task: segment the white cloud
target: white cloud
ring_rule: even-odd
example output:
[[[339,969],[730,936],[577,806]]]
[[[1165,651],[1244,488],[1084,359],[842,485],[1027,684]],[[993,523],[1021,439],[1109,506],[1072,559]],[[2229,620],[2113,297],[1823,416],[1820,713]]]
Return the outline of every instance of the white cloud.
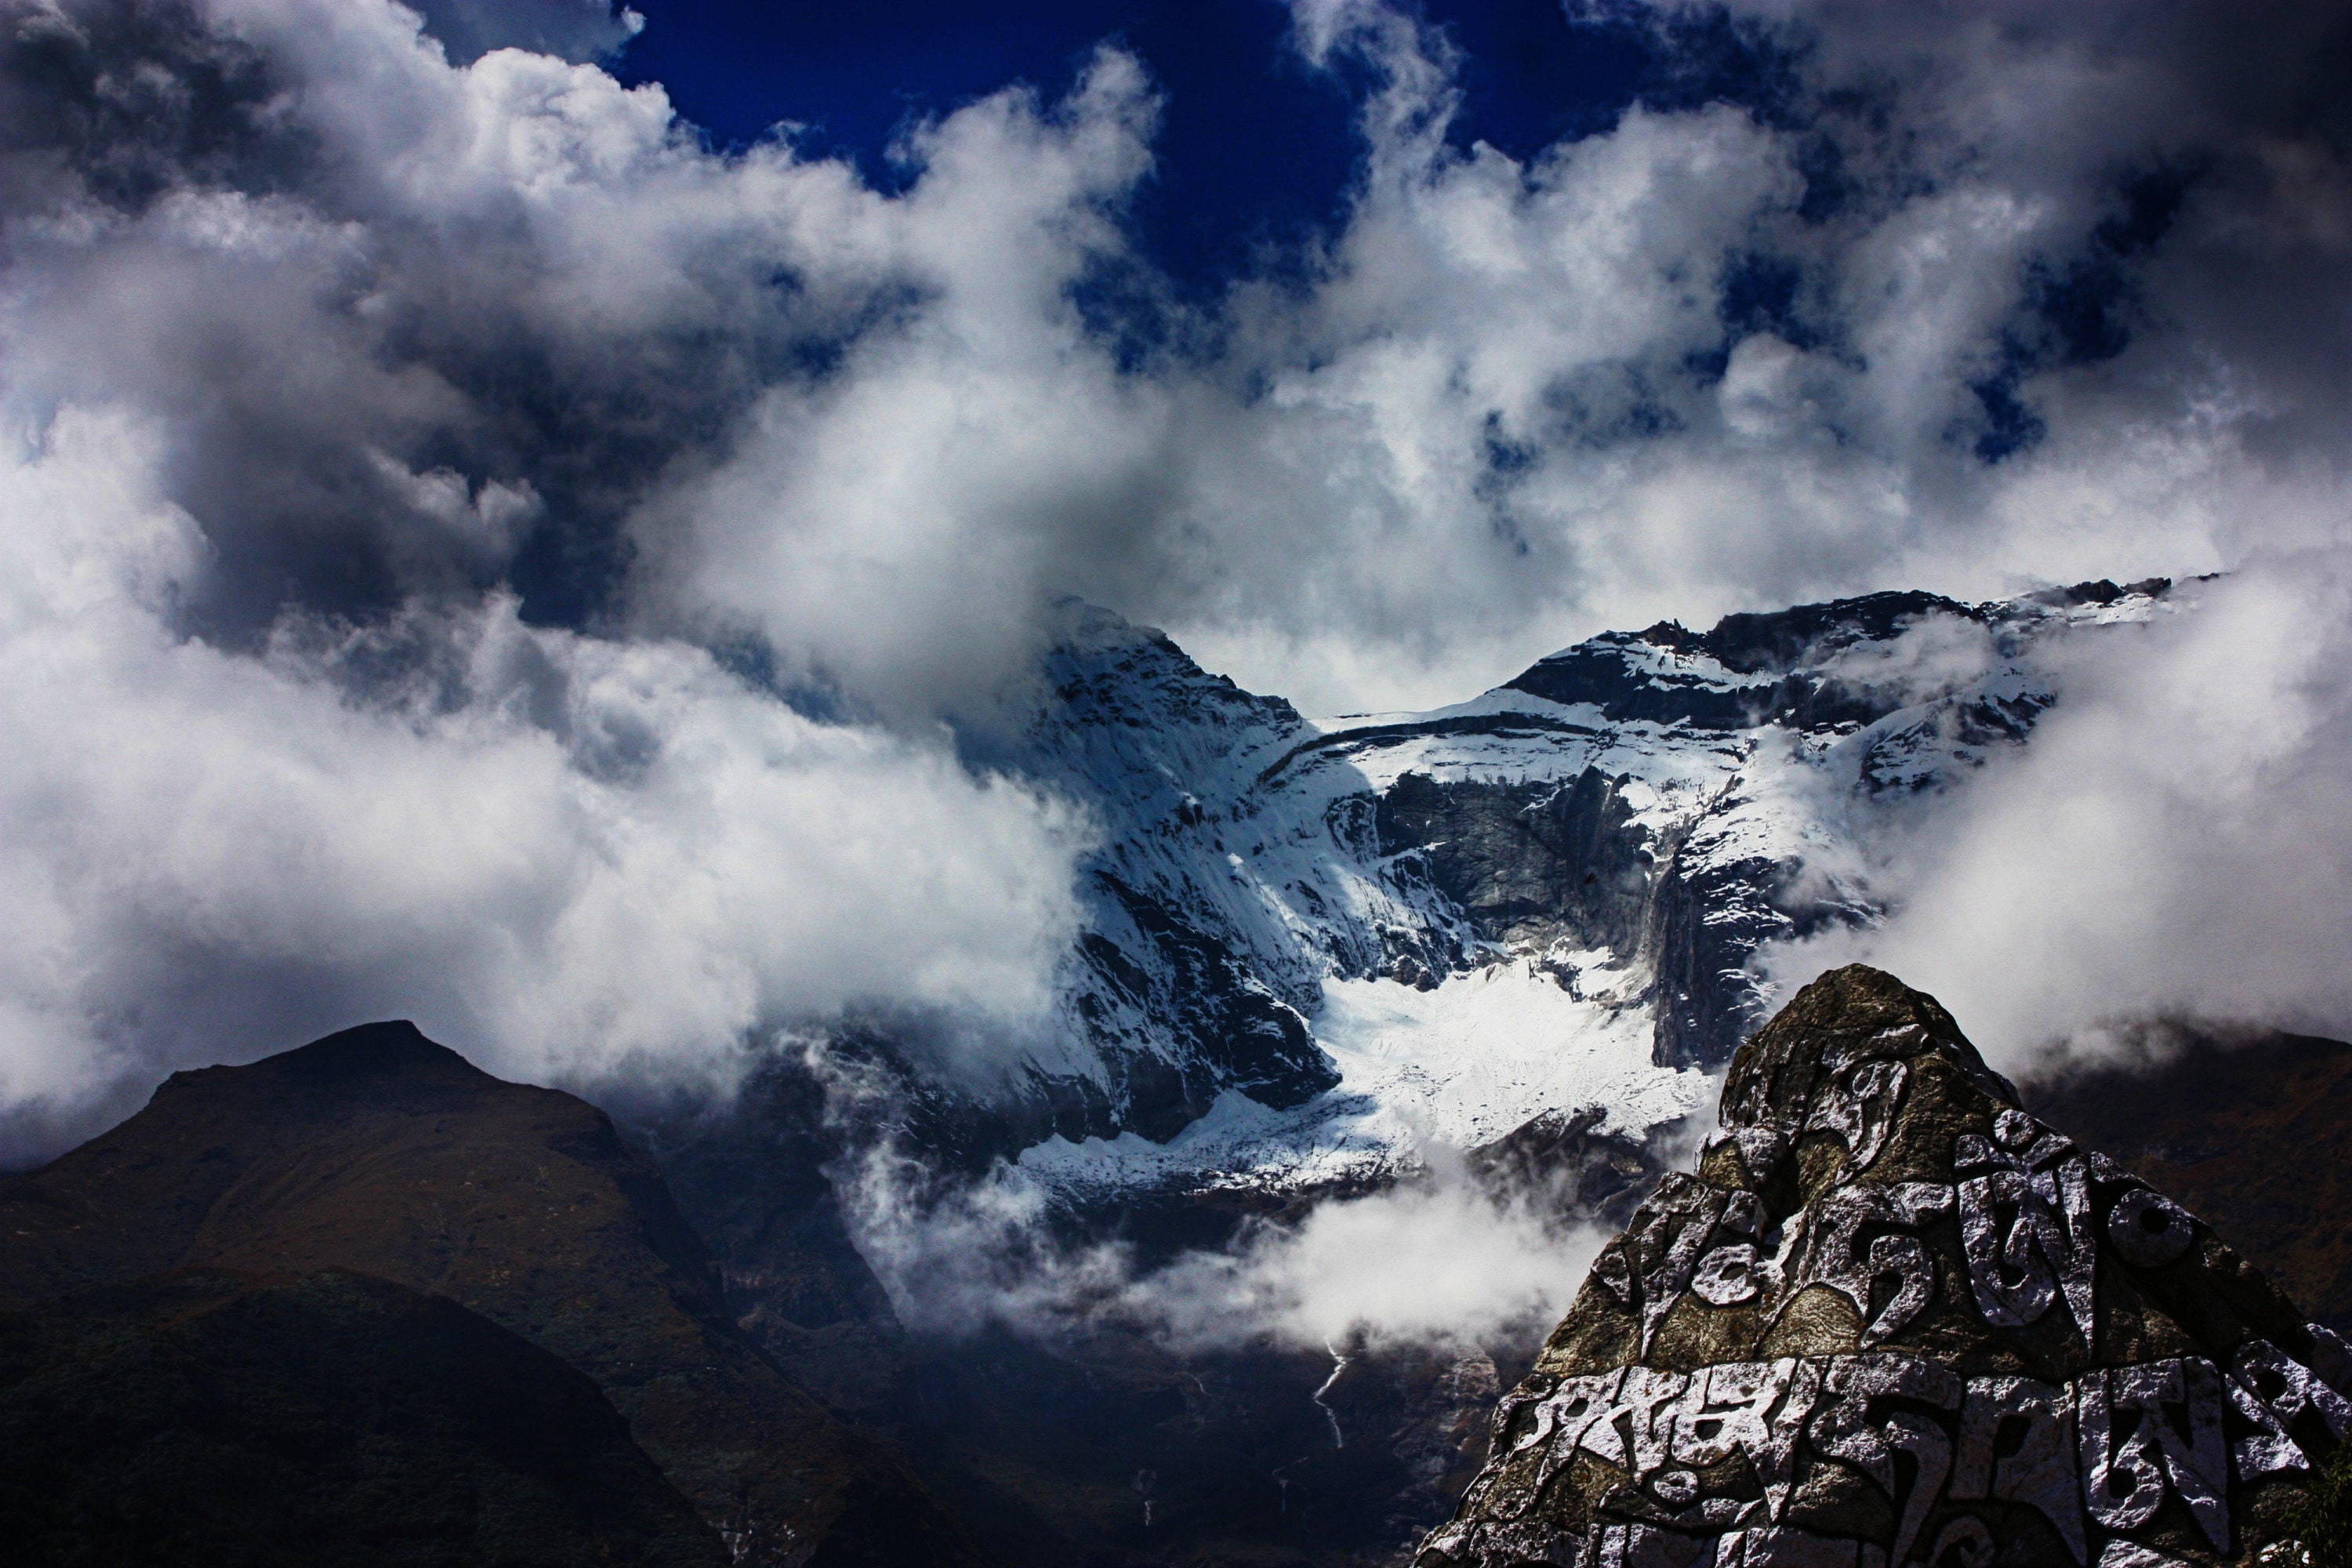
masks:
[[[206,556],[199,531],[150,487],[153,436],[126,416],[70,409],[0,471],[0,815],[11,825],[0,889],[14,937],[0,965],[0,1103],[34,1131],[45,1119],[72,1131],[96,1100],[144,1085],[169,1066],[259,1054],[369,1016],[406,1016],[496,1071],[592,1084],[616,1072],[723,1078],[749,1033],[864,1004],[932,1006],[1019,1021],[1043,1005],[1045,973],[1071,929],[1070,867],[1085,828],[1068,809],[1014,784],[967,774],[942,742],[809,721],[680,643],[615,642],[522,626],[509,598],[364,632],[293,622],[260,654],[242,655],[174,634],[168,615]]]
[[[2238,576],[2199,588],[2200,608],[2129,635],[2100,637],[2064,675],[2064,695],[2023,751],[1998,759],[1946,809],[1916,818],[1881,851],[1872,875],[1895,912],[1881,930],[1832,934],[1769,956],[1774,973],[1790,985],[1849,958],[1876,963],[1944,1000],[1997,1065],[2031,1073],[2049,1068],[2049,1051],[2110,1051],[2143,1019],[2268,1026],[2341,1036],[2352,1032],[2352,825],[2344,809],[2344,782],[2352,771],[2352,576],[2339,554],[2305,554],[2255,562]]]
[[[1426,1184],[1319,1204],[1293,1226],[1266,1226],[1248,1231],[1229,1253],[1192,1253],[1130,1287],[1130,1299],[1174,1345],[1188,1348],[1228,1347],[1252,1334],[1265,1334],[1304,1347],[1379,1347],[1397,1343],[1492,1344],[1531,1325],[1549,1325],[1564,1312],[1607,1235],[1596,1226],[1566,1227],[1519,1204],[1497,1201],[1456,1173]]]
[[[1476,1184],[1444,1150],[1433,1169],[1381,1193],[1318,1203],[1296,1219],[1247,1221],[1227,1247],[1189,1249],[1149,1266],[1125,1243],[1063,1243],[1049,1222],[1055,1196],[1017,1167],[1000,1164],[974,1182],[941,1176],[886,1141],[867,1147],[838,1183],[856,1244],[888,1291],[899,1321],[919,1331],[965,1334],[994,1322],[1046,1339],[1088,1324],[1121,1323],[1145,1331],[1181,1353],[1233,1350],[1265,1342],[1340,1352],[1409,1344],[1486,1345],[1556,1320],[1566,1309],[1606,1236],[1595,1226],[1565,1222],[1535,1194],[1496,1194]],[[826,1074],[836,1095],[844,1090],[837,1067]]]

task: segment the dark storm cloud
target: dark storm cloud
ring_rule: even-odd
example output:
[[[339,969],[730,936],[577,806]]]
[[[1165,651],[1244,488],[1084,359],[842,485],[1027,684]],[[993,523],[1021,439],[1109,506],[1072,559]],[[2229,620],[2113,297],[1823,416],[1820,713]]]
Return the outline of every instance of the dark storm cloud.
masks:
[[[551,248],[606,242],[531,200],[528,150],[472,138],[593,130],[579,114],[635,106],[649,121],[652,161],[676,153],[657,94],[627,100],[599,72],[520,55],[454,74],[386,8],[372,30],[364,6],[313,41],[268,6],[203,15],[188,5],[121,3],[68,9],[16,6],[5,67],[17,395],[47,405],[130,399],[167,419],[172,492],[205,526],[217,554],[190,614],[210,632],[249,640],[289,605],[379,614],[415,593],[478,592],[504,577],[520,586],[534,619],[576,622],[604,608],[621,571],[620,518],[666,461],[718,436],[759,388],[846,328],[795,289],[788,257],[707,232],[635,249],[646,275],[617,289]]]
[[[719,162],[672,122],[658,91],[625,92],[596,68],[506,50],[458,69],[394,7],[250,5],[204,9],[15,6],[6,273],[0,796],[11,829],[0,894],[17,937],[3,967],[8,1143],[37,1150],[174,1065],[269,1050],[355,1017],[404,1014],[486,1059],[538,1078],[655,1069],[721,1078],[747,1036],[867,999],[1025,1018],[1069,922],[1068,868],[1085,827],[1056,802],[962,769],[940,735],[813,722],[684,642],[535,627],[507,581],[589,621],[619,580],[622,520],[669,465],[716,450],[755,390],[811,371],[803,342],[840,343],[910,291],[886,247],[863,248],[832,219],[877,204],[835,167],[801,167],[780,147]]]

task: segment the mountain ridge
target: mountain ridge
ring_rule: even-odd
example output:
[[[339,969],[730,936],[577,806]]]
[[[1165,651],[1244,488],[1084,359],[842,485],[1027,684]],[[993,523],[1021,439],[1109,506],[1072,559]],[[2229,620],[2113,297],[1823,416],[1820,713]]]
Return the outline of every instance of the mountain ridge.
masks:
[[[1418,1160],[1419,1127],[1460,1146],[1497,1138],[1543,1110],[1605,1104],[1634,1137],[1697,1109],[1696,1070],[1718,1068],[1769,1002],[1748,961],[1763,943],[1875,918],[1874,896],[1851,850],[1861,824],[1956,784],[1993,752],[2023,743],[2059,696],[2054,647],[2179,612],[2171,583],[2099,581],[1979,605],[1912,591],[1727,616],[1712,629],[1605,633],[1550,655],[1473,700],[1417,714],[1363,714],[1320,721],[1202,670],[1164,633],[1069,600],[1026,721],[977,761],[1071,799],[1100,826],[1100,844],[1079,866],[1080,931],[1057,966],[1050,1026],[1007,1048],[1011,1088],[995,1096],[925,1087],[920,1050],[870,1037],[934,1128],[929,1142],[1013,1160],[1057,1190],[1132,1189],[1223,1178],[1289,1189],[1364,1179]],[[1460,1081],[1434,1043],[1474,1026],[1526,1064],[1516,1091]],[[1391,981],[1429,995],[1401,1026]]]
[[[0,1179],[0,1303],[27,1309],[76,1289],[113,1286],[194,1267],[274,1278],[341,1267],[458,1303],[585,1373],[628,1421],[639,1444],[733,1544],[739,1561],[798,1565],[859,1563],[877,1550],[916,1550],[944,1564],[989,1559],[890,1456],[852,1431],[776,1367],[725,1314],[716,1266],[653,1163],[622,1138],[608,1114],[562,1091],[499,1081],[404,1023],[362,1026],[256,1063],[175,1073],[137,1115],[37,1171]]]

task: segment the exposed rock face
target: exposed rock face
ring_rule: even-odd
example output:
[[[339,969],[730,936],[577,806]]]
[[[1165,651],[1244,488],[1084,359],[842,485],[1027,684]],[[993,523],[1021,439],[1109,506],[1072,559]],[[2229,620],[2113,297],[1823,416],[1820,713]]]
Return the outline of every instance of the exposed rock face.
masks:
[[[1590,767],[1568,782],[1473,779],[1444,785],[1420,773],[1403,773],[1381,799],[1376,811],[1381,853],[1391,856],[1422,847],[1430,879],[1438,890],[1459,905],[1487,939],[1538,952],[1565,938],[1571,946],[1631,952],[1638,945],[1650,866],[1649,836],[1616,781]]]
[[[2200,1222],[2104,1155],[2083,1148],[2024,1111],[1938,1004],[1883,973],[1855,965],[1811,984],[1739,1051],[1723,1091],[1721,1130],[1688,1173],[1670,1174],[1607,1248],[1528,1376],[1496,1406],[1490,1461],[1417,1560],[1426,1568],[1545,1563],[1598,1568],[1838,1564],[1842,1568],[2106,1567],[2231,1561],[2272,1534],[2290,1490],[2352,1427],[2352,1373],[2342,1341],[2315,1326]]]
[[[1648,1144],[1606,1129],[1601,1110],[1589,1107],[1574,1111],[1547,1111],[1497,1140],[1467,1152],[1465,1163],[1469,1173],[1496,1194],[1532,1199],[1565,1221],[1623,1223],[1664,1167]]]

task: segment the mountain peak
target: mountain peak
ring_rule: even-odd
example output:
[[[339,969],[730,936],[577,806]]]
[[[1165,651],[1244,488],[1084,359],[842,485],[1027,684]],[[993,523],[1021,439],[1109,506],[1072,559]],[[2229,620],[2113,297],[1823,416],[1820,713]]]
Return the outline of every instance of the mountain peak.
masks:
[[[2342,1341],[2304,1316],[2201,1222],[2122,1167],[2029,1114],[1937,1003],[1884,973],[1854,965],[1817,979],[1738,1052],[1723,1090],[1721,1126],[1689,1173],[1670,1173],[1607,1248],[1526,1381],[1497,1407],[1492,1457],[1455,1515],[1423,1549],[1423,1568],[1549,1562],[1673,1568],[1839,1564],[1841,1568],[1990,1568],[1994,1563],[2132,1568],[2235,1561],[2248,1543],[2273,1538],[2299,1481],[2352,1429],[2352,1373]]]
[[[158,1100],[184,1098],[191,1091],[236,1089],[249,1093],[267,1084],[337,1093],[369,1079],[392,1079],[405,1086],[457,1087],[470,1083],[487,1085],[501,1083],[458,1053],[430,1039],[411,1021],[401,1019],[359,1025],[243,1066],[219,1065],[174,1072],[156,1089]]]
[[[452,1068],[480,1076],[480,1070],[457,1052],[428,1038],[412,1021],[402,1019],[364,1024],[336,1032],[310,1044],[279,1054],[257,1064],[279,1074],[321,1083],[377,1075],[436,1068]]]
[[[37,1171],[0,1179],[0,1308],[27,1309],[65,1295],[197,1268],[272,1278],[348,1268],[455,1303],[570,1362],[605,1391],[645,1450],[709,1519],[736,1535],[741,1561],[815,1560],[978,1562],[982,1555],[890,1456],[872,1448],[759,1354],[728,1317],[712,1261],[651,1160],[622,1139],[604,1112],[564,1092],[495,1079],[402,1020],[361,1026],[249,1065],[181,1074],[130,1120]],[[839,1288],[852,1293],[871,1280],[845,1277]]]

